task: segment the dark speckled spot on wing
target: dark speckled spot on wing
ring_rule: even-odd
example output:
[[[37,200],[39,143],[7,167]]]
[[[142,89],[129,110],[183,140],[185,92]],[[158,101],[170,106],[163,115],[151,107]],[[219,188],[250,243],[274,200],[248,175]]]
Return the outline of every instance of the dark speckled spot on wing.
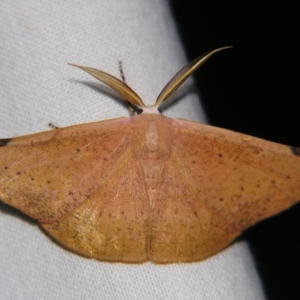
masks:
[[[9,138],[7,139],[0,139],[0,147],[4,147],[5,146],[9,143],[11,139]]]
[[[297,156],[300,156],[300,148],[294,147],[290,147],[293,154]]]

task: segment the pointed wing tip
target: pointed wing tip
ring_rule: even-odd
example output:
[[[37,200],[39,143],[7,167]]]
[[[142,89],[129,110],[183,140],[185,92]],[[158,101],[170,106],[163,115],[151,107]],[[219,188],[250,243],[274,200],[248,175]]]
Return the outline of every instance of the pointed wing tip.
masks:
[[[300,148],[298,147],[290,147],[292,153],[297,156],[300,156]]]

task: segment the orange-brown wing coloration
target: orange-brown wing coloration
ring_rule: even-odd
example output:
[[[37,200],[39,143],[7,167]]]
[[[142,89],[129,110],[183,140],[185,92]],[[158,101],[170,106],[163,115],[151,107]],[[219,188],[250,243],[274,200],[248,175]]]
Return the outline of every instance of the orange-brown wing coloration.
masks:
[[[68,127],[42,133],[9,139],[0,139],[0,200],[18,209],[34,219],[55,239],[65,247],[82,255],[106,261],[141,262],[148,260],[158,263],[201,260],[214,254],[228,245],[245,229],[263,219],[283,211],[300,200],[300,149],[282,145],[226,130],[183,120],[170,119],[159,114],[158,106],[170,96],[186,79],[193,72],[213,54],[229,47],[223,47],[200,57],[180,70],[166,86],[153,106],[147,108],[141,99],[132,89],[115,77],[97,69],[79,66],[83,70],[113,88],[129,102],[142,108],[143,113],[137,116]]]
[[[282,145],[223,129],[182,120],[171,120],[170,133],[172,142],[168,160],[164,166],[163,174],[152,209],[151,236],[151,242],[148,255],[151,260],[161,262],[180,261],[195,261],[204,259],[221,250],[234,240],[242,231],[263,219],[278,213],[288,208],[300,200],[300,164],[299,149]]]
[[[228,245],[245,229],[257,222],[288,208],[300,199],[300,158],[296,149],[226,130],[182,120],[175,120],[159,115],[148,114],[134,117],[75,126],[3,141],[0,150],[0,196],[2,201],[17,208],[34,219],[55,239],[64,246],[82,255],[107,261],[140,262],[148,260],[158,263],[201,260],[214,254]]]
[[[0,149],[0,199],[38,221],[44,229],[64,246],[83,255],[107,260],[130,261],[146,261],[145,244],[148,227],[148,205],[144,185],[144,181],[132,152],[132,129],[130,119],[125,118],[109,121],[69,127],[7,140],[3,140]]]

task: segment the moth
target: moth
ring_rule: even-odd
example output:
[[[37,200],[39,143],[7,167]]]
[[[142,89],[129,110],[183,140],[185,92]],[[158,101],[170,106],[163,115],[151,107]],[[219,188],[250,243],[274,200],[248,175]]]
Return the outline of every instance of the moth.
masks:
[[[61,128],[45,132],[0,140],[0,200],[16,208],[37,221],[50,236],[66,248],[81,255],[105,261],[138,263],[148,261],[164,263],[199,261],[214,255],[228,245],[245,229],[261,220],[287,209],[300,199],[300,149],[271,142],[243,134],[190,121],[165,117],[159,111],[160,105],[198,68],[210,57],[224,47],[203,55],[182,68],[163,89],[153,106],[147,107],[142,100],[126,83],[111,75],[90,67],[77,66],[115,90],[122,98],[139,111],[129,118],[122,118]]]

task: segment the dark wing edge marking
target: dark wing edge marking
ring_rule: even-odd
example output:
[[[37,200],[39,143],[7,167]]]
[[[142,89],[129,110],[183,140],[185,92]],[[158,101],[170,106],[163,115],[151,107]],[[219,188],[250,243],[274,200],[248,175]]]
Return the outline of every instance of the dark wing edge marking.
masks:
[[[4,139],[0,139],[0,147],[3,147],[8,145],[8,144],[11,140],[11,138],[8,138]]]
[[[291,146],[290,148],[292,153],[297,156],[300,156],[300,148]]]

